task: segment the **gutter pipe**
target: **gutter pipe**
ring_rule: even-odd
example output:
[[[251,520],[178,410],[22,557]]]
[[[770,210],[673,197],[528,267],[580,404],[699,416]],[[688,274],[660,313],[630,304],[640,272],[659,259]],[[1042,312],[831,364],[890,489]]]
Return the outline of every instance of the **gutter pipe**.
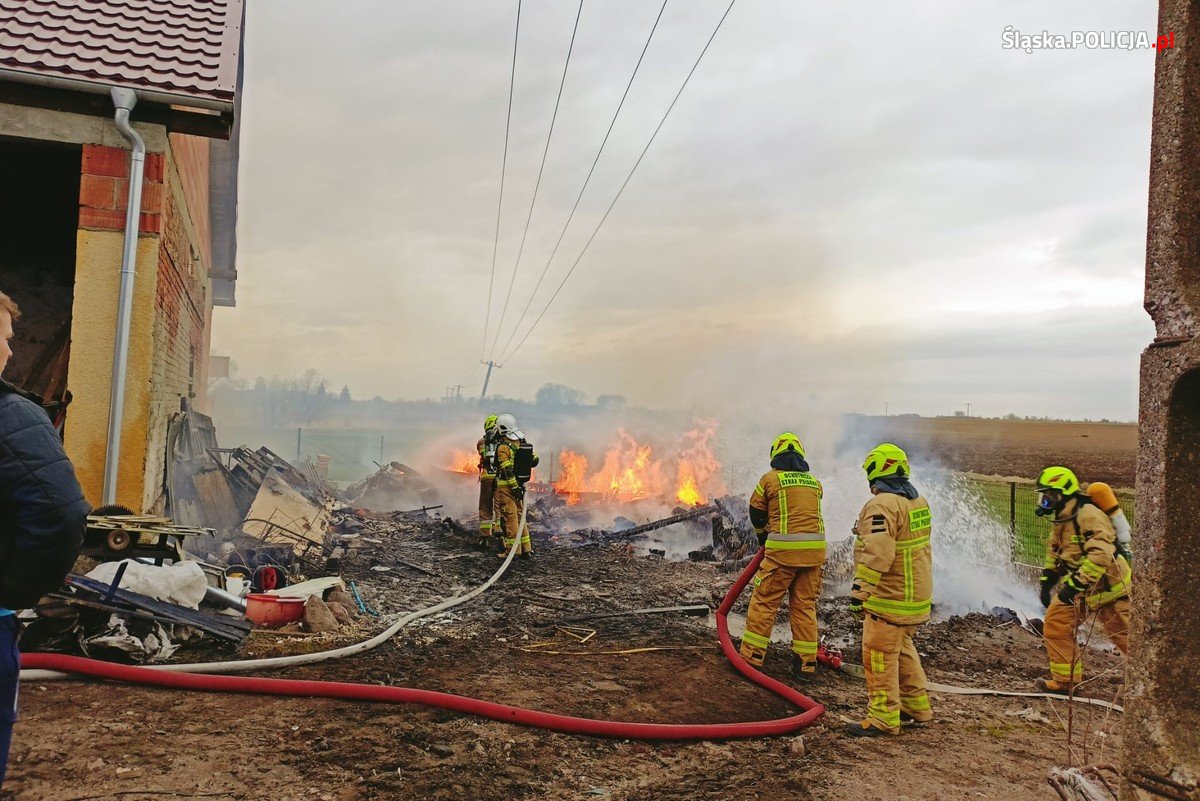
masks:
[[[127,370],[134,284],[144,168],[145,148],[143,140],[130,124],[130,114],[137,101],[137,95],[132,89],[114,87],[110,92],[116,109],[114,120],[119,132],[131,143],[130,171],[118,307],[118,313],[113,362],[102,504],[111,505],[116,503]]]

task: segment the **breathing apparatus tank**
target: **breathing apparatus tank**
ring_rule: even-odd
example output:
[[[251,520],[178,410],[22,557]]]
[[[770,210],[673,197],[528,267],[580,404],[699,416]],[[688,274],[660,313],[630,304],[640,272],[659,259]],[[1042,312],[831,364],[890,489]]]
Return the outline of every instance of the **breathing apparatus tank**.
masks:
[[[1085,490],[1092,502],[1109,516],[1115,528],[1117,542],[1124,551],[1128,552],[1130,548],[1132,532],[1131,527],[1125,516],[1111,487],[1107,483],[1099,482],[1090,482]]]

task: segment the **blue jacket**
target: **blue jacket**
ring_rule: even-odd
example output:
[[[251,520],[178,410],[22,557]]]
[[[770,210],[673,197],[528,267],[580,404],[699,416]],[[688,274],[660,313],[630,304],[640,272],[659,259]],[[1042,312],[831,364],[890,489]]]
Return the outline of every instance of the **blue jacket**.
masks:
[[[82,543],[87,514],[90,510],[58,434],[43,409],[6,382],[0,381],[0,607],[19,609],[32,606],[46,593],[58,587],[75,562]]]

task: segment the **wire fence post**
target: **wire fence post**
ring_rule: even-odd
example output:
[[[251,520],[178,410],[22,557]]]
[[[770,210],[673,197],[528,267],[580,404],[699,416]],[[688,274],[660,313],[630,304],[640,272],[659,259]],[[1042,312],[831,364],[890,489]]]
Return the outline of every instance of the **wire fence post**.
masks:
[[[1015,564],[1018,561],[1019,545],[1017,537],[1016,514],[1016,482],[1009,482],[1010,529],[1012,556],[1012,560]]]

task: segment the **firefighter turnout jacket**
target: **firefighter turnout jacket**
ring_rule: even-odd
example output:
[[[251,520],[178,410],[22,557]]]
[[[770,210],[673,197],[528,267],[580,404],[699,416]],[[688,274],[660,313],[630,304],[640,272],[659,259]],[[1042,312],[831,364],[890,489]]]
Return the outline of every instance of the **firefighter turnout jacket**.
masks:
[[[503,440],[496,450],[497,474],[497,486],[515,490],[520,484],[517,474],[516,455],[517,449],[526,444],[523,440],[519,441]],[[536,467],[539,463],[539,456],[534,452],[532,456],[531,466]]]
[[[932,601],[932,577],[931,516],[928,504],[923,497],[912,499],[889,492],[879,492],[865,505],[855,526],[855,589],[852,594],[868,612],[894,625],[911,626],[926,622],[930,616]]]
[[[1044,564],[1045,569],[1054,570],[1064,576],[1067,585],[1084,594],[1089,608],[1096,608],[1128,596],[1131,589],[1131,573],[1127,561],[1116,554],[1116,532],[1108,515],[1091,503],[1081,502],[1078,497],[1069,499],[1060,513],[1054,519]]]
[[[766,548],[771,557],[780,564],[798,567],[823,565],[826,554],[825,529],[821,513],[823,490],[821,482],[808,472],[773,469],[761,478],[751,497],[750,508],[766,516]]]
[[[481,481],[493,480],[496,476],[495,472],[496,468],[494,461],[489,454],[489,446],[488,439],[486,436],[480,438],[477,443],[477,451],[479,455],[479,461],[478,465],[480,472],[480,477]]]

